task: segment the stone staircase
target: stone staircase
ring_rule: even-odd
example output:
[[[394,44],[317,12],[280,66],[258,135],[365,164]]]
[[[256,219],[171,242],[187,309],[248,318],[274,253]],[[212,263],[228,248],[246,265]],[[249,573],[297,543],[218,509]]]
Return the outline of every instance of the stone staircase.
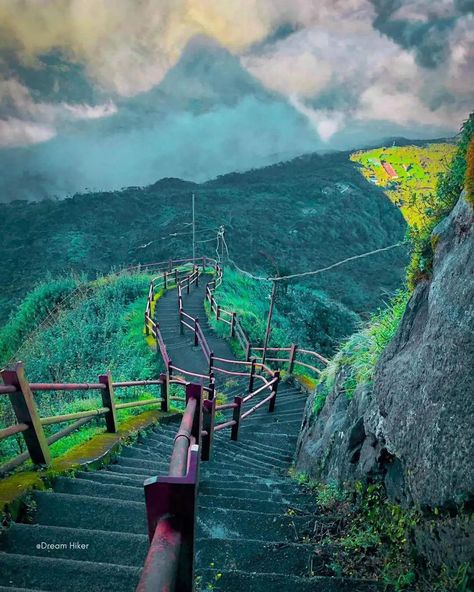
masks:
[[[196,555],[196,590],[236,592],[286,592],[296,588],[301,592],[374,592],[383,589],[378,583],[316,575],[327,572],[328,551],[320,545],[309,543],[318,517],[313,497],[302,491],[288,475],[303,414],[305,396],[294,386],[282,383],[279,388],[275,413],[269,413],[265,405],[241,424],[239,442],[231,442],[228,430],[216,433],[211,461],[201,464]],[[33,492],[29,523],[13,523],[0,538],[0,591],[99,592],[133,592],[137,586],[148,548],[148,541],[143,486],[144,479],[157,474],[167,474],[174,439],[180,419],[176,417],[157,426],[136,442],[123,448],[115,463],[96,471],[80,471],[73,477],[57,477],[52,491]],[[205,361],[201,351],[192,347],[192,336],[179,334],[176,318],[176,301],[172,293],[159,300],[156,312],[170,355],[176,365],[197,372],[206,373]],[[232,354],[227,343],[213,334],[206,320],[203,307],[204,281],[189,295],[185,309],[203,319],[202,327],[217,355],[229,358]],[[229,399],[243,392],[243,383],[227,381],[217,386]]]

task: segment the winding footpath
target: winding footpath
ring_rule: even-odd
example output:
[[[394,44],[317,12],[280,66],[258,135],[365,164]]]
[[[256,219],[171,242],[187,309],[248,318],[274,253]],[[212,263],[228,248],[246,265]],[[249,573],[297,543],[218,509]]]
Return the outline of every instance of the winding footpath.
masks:
[[[305,395],[295,386],[284,382],[279,386],[275,412],[269,413],[265,405],[241,425],[239,442],[231,442],[228,430],[216,433],[211,461],[201,463],[196,564],[196,590],[236,592],[289,592],[374,592],[383,589],[378,583],[330,576],[328,550],[320,544],[308,542],[320,523],[330,524],[330,516],[318,517],[314,496],[304,493],[288,475],[306,401]],[[148,541],[143,486],[144,479],[157,474],[166,474],[180,417],[171,417],[134,443],[123,448],[115,463],[96,471],[80,471],[73,477],[58,477],[51,491],[38,491],[33,494],[35,508],[30,523],[14,523],[0,539],[0,591],[99,592],[132,592],[138,583],[148,548]],[[207,373],[207,364],[200,349],[194,347],[191,333],[180,336],[175,291],[170,291],[157,301],[155,315],[174,365],[196,373]],[[185,298],[186,312],[200,318],[203,331],[216,356],[233,359],[229,345],[212,331],[204,310],[205,277]],[[239,380],[224,380],[220,374],[217,378],[217,392],[231,401],[233,396],[242,394],[243,386]]]

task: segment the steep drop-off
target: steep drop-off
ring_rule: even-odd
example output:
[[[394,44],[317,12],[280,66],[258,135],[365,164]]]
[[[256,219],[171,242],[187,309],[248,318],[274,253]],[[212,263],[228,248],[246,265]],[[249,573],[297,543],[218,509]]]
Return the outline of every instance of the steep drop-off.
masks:
[[[472,371],[474,352],[474,218],[472,206],[462,196],[451,214],[434,229],[431,240],[435,248],[432,279],[419,283],[409,301],[396,334],[378,361],[373,383],[359,384],[351,398],[347,397],[344,386],[348,370],[342,363],[319,415],[313,411],[317,391],[309,400],[298,445],[297,468],[322,481],[350,482],[359,481],[366,482],[383,481],[389,499],[406,507],[416,507],[424,514],[414,533],[414,543],[419,553],[434,565],[444,563],[454,568],[472,559],[474,533],[469,511],[474,491],[474,473],[472,465],[474,375]]]

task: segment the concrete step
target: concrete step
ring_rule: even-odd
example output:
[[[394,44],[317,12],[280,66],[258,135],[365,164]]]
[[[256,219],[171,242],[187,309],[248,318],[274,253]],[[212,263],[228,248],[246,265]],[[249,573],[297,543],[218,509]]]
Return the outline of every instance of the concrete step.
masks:
[[[143,488],[131,487],[123,485],[102,484],[92,480],[87,480],[82,478],[78,479],[73,479],[61,477],[55,481],[54,487],[54,491],[58,493],[62,493],[74,495],[84,495],[104,499],[109,499],[140,502],[144,504],[144,493]]]
[[[332,556],[329,549],[324,546],[319,546],[304,544],[273,542],[264,542],[256,540],[227,540],[207,538],[197,540],[196,564],[198,573],[201,569],[214,568],[220,571],[235,570],[256,573],[270,573],[291,574],[295,576],[307,577],[324,572],[331,573],[329,566]]]
[[[13,523],[0,540],[0,550],[7,553],[24,554],[30,556],[50,557],[54,558],[71,559],[75,561],[86,561],[142,567],[149,547],[148,536],[144,534],[130,534],[115,532],[112,537],[110,532],[95,530],[29,524]]]
[[[216,569],[208,569],[199,571],[198,578],[198,591],[212,590],[214,592],[270,592],[288,592],[293,589],[302,592],[380,592],[388,590],[385,586],[375,582],[342,578],[319,577],[307,578],[289,575],[270,573],[252,573],[241,571],[220,571]]]
[[[73,527],[87,529],[99,525],[101,530],[126,533],[143,534],[147,532],[145,505],[138,502],[110,500],[81,495],[72,495],[59,493],[38,491],[33,494],[37,507],[34,517],[34,522],[38,524],[54,526]]]
[[[198,536],[206,538],[233,539],[250,539],[266,541],[299,542],[303,536],[307,535],[313,530],[315,519],[311,516],[289,516],[278,514],[255,512],[248,510],[234,510],[218,508],[210,508],[200,507],[198,513]]]
[[[140,476],[135,477],[133,476],[128,476],[124,474],[114,473],[104,470],[100,471],[81,471],[76,473],[75,477],[79,479],[85,479],[89,481],[93,481],[100,483],[115,485],[123,485],[143,490],[144,479]]]
[[[228,446],[216,446],[213,450],[212,462],[218,462],[220,461],[233,463],[234,462],[245,462],[252,466],[265,468],[270,466],[277,468],[288,468],[291,464],[289,459],[283,459],[268,455],[260,454],[254,450],[249,450],[244,448],[240,448]]]
[[[281,497],[278,501],[266,499],[249,497],[218,496],[210,494],[204,494],[201,492],[198,499],[199,508],[207,509],[207,510],[215,508],[234,510],[248,510],[261,513],[270,514],[286,514],[290,509],[298,513],[306,513],[305,506],[301,504],[289,503],[286,504]]]
[[[302,495],[300,490],[292,483],[283,479],[273,479],[263,478],[251,480],[241,479],[234,479],[223,481],[210,480],[202,476],[200,483],[200,492],[205,493],[210,493],[214,495],[233,495],[238,496],[240,492],[243,496],[248,491],[252,492],[257,496],[261,496],[265,499],[272,495],[279,496],[292,495],[297,496]]]
[[[0,583],[9,587],[26,588],[54,592],[84,592],[85,589],[89,592],[128,592],[135,589],[139,581],[140,569],[135,567],[86,562],[46,557],[39,557],[16,554],[2,554],[0,556]]]
[[[129,457],[120,456],[117,460],[116,465],[130,468],[132,470],[136,468],[147,470],[151,474],[167,474],[169,467],[170,459],[162,461],[145,460],[145,459]]]
[[[314,507],[315,502],[313,498],[304,494],[292,493],[285,493],[278,490],[274,491],[269,488],[263,490],[254,488],[216,489],[211,483],[207,488],[205,484],[201,484],[199,491],[200,497],[212,496],[221,500],[221,506],[226,503],[228,499],[234,498],[269,503],[282,503],[285,507],[284,512],[289,507],[301,508]]]
[[[122,475],[127,475],[133,478],[141,477],[144,480],[154,476],[154,472],[147,470],[134,468],[133,470],[128,467],[124,467],[120,465],[109,465],[104,472],[109,473],[118,473]]]

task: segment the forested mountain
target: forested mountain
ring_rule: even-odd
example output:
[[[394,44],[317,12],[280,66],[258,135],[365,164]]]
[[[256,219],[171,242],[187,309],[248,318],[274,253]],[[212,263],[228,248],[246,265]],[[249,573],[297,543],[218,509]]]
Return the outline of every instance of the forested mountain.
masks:
[[[4,319],[14,302],[48,274],[55,276],[64,273],[108,273],[111,268],[190,255],[192,249],[191,234],[191,194],[196,194],[197,252],[215,256],[215,239],[218,227],[223,224],[230,257],[245,269],[273,274],[295,273],[326,266],[344,258],[398,242],[404,238],[406,226],[401,214],[385,196],[382,189],[368,182],[360,173],[347,151],[323,155],[313,154],[265,168],[225,175],[205,183],[197,184],[176,179],[163,179],[145,188],[132,187],[113,192],[84,194],[60,201],[47,200],[35,203],[19,201],[0,206],[0,251],[2,255],[4,286],[1,297],[1,315]],[[322,290],[355,312],[371,311],[400,284],[406,259],[403,249],[399,248],[360,262],[356,261],[305,282],[308,286]]]

